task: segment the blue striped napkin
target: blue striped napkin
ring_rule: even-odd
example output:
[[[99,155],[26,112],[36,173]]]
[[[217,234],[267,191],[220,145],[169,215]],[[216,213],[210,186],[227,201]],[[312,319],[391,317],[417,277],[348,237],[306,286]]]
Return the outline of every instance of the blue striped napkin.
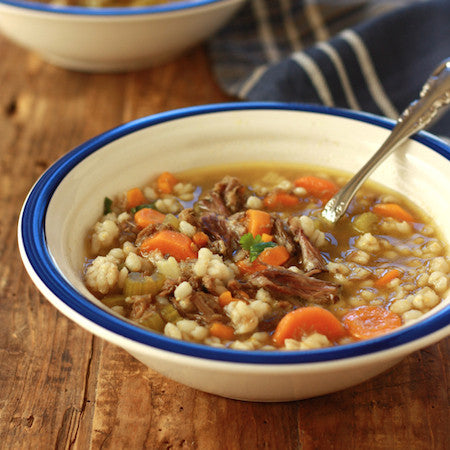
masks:
[[[276,101],[312,103],[364,111],[396,119],[403,109],[417,97],[423,84],[440,61],[450,56],[450,0],[365,0],[249,0],[228,26],[212,39],[209,46],[215,74],[219,83],[226,92],[243,100]],[[445,136],[450,136],[450,113],[446,113],[429,131]]]

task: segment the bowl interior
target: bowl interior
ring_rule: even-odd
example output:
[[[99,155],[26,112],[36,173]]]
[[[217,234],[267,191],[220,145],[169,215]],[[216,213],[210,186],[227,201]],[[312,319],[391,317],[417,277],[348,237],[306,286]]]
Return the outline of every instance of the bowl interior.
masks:
[[[289,161],[335,168],[351,172],[359,169],[388,134],[388,130],[356,119],[305,111],[264,110],[249,110],[225,111],[176,118],[131,132],[99,148],[75,166],[59,184],[50,201],[46,215],[45,230],[48,246],[55,263],[63,275],[80,293],[98,303],[85,287],[81,275],[85,252],[84,244],[88,230],[101,215],[104,196],[110,197],[129,188],[142,185],[159,172],[167,170],[175,172],[189,168],[240,162],[261,161]],[[392,156],[373,174],[372,179],[402,193],[412,199],[432,217],[442,232],[446,241],[450,240],[450,230],[446,225],[450,220],[450,210],[442,207],[449,201],[444,198],[450,190],[450,165],[446,158],[419,142],[411,140]]]

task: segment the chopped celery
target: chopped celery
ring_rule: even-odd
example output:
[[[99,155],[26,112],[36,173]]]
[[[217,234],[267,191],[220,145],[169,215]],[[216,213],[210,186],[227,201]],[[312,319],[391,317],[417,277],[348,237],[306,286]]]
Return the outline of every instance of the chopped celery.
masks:
[[[161,332],[164,330],[165,324],[164,320],[161,317],[157,312],[152,312],[148,314],[147,314],[140,319],[139,318],[139,323],[147,328],[151,329],[155,331]]]
[[[205,208],[202,206],[202,202],[198,201],[193,204],[193,210],[195,214],[199,215],[203,212]]]
[[[179,228],[179,221],[177,217],[175,215],[168,213],[164,219],[163,224],[173,226],[177,231]]]
[[[362,233],[367,233],[372,231],[375,225],[378,221],[378,217],[374,213],[370,212],[364,212],[355,218],[353,222],[353,227],[357,232]]]
[[[182,319],[182,318],[178,312],[173,305],[169,304],[167,304],[161,309],[160,313],[163,318],[167,322],[175,323]]]
[[[125,296],[141,295],[150,294],[155,294],[159,292],[163,285],[165,280],[165,276],[157,272],[156,272],[150,276],[147,276],[142,273],[136,272],[131,272],[126,279],[124,285],[123,292]]]
[[[115,306],[125,306],[126,304],[124,295],[113,295],[105,297],[100,301],[103,301],[101,302],[110,308],[111,308]]]

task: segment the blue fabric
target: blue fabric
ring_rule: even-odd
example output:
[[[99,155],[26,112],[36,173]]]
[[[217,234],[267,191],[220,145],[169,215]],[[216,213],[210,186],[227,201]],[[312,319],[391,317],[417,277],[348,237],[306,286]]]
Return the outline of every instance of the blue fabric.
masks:
[[[396,119],[408,104],[417,97],[423,84],[439,62],[450,56],[450,0],[406,0],[400,1],[360,0],[249,0],[228,25],[210,41],[210,52],[216,77],[225,92],[244,100],[278,101],[310,103],[365,111]],[[429,130],[443,136],[450,136],[450,112],[446,114]]]

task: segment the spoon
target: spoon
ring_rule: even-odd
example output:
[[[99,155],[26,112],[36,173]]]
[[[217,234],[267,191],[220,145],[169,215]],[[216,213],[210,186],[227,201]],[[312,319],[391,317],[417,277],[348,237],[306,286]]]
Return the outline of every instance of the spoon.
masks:
[[[398,119],[396,124],[387,138],[378,150],[358,172],[327,202],[321,216],[333,224],[344,214],[356,192],[375,169],[401,144],[413,134],[427,127],[441,116],[450,103],[450,58],[446,58],[434,71],[423,86],[418,99],[409,104]]]

